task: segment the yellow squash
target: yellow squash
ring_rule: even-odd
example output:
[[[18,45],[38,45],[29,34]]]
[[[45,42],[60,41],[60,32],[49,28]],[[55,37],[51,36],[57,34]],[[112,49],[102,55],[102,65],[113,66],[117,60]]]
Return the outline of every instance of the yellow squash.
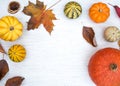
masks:
[[[16,45],[11,46],[8,51],[9,58],[13,61],[16,62],[20,62],[24,60],[26,55],[26,50],[23,46],[19,44],[14,44]]]
[[[6,41],[15,41],[16,40],[22,35],[23,27],[22,23],[15,17],[13,16],[4,16],[6,17],[2,17],[0,20],[0,38]]]

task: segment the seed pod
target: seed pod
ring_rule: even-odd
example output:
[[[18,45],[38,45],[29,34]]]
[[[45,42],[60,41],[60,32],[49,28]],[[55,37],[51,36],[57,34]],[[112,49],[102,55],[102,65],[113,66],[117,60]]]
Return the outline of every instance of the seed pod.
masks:
[[[104,32],[104,37],[107,41],[111,42],[118,41],[116,40],[120,39],[120,31],[117,27],[113,26],[110,26],[106,28]]]
[[[73,19],[77,18],[81,15],[82,11],[82,9],[81,5],[76,2],[72,1],[70,2],[69,2],[65,5],[64,12],[64,13],[68,18]]]

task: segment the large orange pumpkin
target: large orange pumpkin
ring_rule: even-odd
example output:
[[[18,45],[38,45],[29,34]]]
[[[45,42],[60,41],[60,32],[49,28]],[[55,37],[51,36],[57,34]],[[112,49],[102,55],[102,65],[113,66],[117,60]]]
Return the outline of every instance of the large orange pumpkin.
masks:
[[[97,86],[120,86],[120,50],[112,48],[106,48],[102,49],[96,52],[91,58],[89,62],[88,68],[89,74],[91,78]]]
[[[108,6],[104,3],[100,2],[96,3],[95,3],[90,7],[89,11],[89,15],[92,20],[97,23],[101,23],[106,21],[110,15],[110,10]]]

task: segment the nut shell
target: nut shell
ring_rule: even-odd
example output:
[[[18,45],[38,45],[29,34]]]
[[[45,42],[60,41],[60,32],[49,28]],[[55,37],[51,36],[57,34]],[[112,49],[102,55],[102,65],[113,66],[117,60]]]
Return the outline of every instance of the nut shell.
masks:
[[[110,41],[108,42],[113,42],[119,40],[120,38],[120,31],[117,27],[113,26],[110,26],[106,28],[104,32],[104,36],[105,40]]]
[[[13,1],[9,3],[8,8],[8,12],[12,14],[14,14],[18,12],[20,8],[20,6],[19,2],[15,1]]]

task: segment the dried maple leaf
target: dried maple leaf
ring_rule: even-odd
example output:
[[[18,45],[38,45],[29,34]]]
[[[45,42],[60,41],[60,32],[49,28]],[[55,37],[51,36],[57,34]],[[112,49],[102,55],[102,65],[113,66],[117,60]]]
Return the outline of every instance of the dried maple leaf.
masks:
[[[36,4],[33,3],[29,1],[29,5],[25,7],[24,6],[23,13],[29,16],[31,16],[31,17],[28,23],[27,30],[29,30],[33,29],[38,28],[39,25],[43,24],[43,25],[48,32],[51,33],[53,29],[54,24],[53,24],[52,20],[56,20],[56,18],[54,14],[53,15],[52,10],[48,9],[46,9],[46,5],[44,5],[44,3],[40,1],[36,0]]]
[[[6,55],[6,53],[1,44],[0,45],[0,51],[1,53],[5,53]]]
[[[95,38],[95,34],[92,28],[90,27],[83,26],[83,36],[85,40],[93,46],[96,47],[97,45]]]
[[[4,60],[0,60],[0,80],[6,75],[9,70],[8,63],[3,59]]]
[[[24,79],[24,78],[20,76],[18,76],[8,79],[5,85],[6,86],[20,86],[22,82]]]

